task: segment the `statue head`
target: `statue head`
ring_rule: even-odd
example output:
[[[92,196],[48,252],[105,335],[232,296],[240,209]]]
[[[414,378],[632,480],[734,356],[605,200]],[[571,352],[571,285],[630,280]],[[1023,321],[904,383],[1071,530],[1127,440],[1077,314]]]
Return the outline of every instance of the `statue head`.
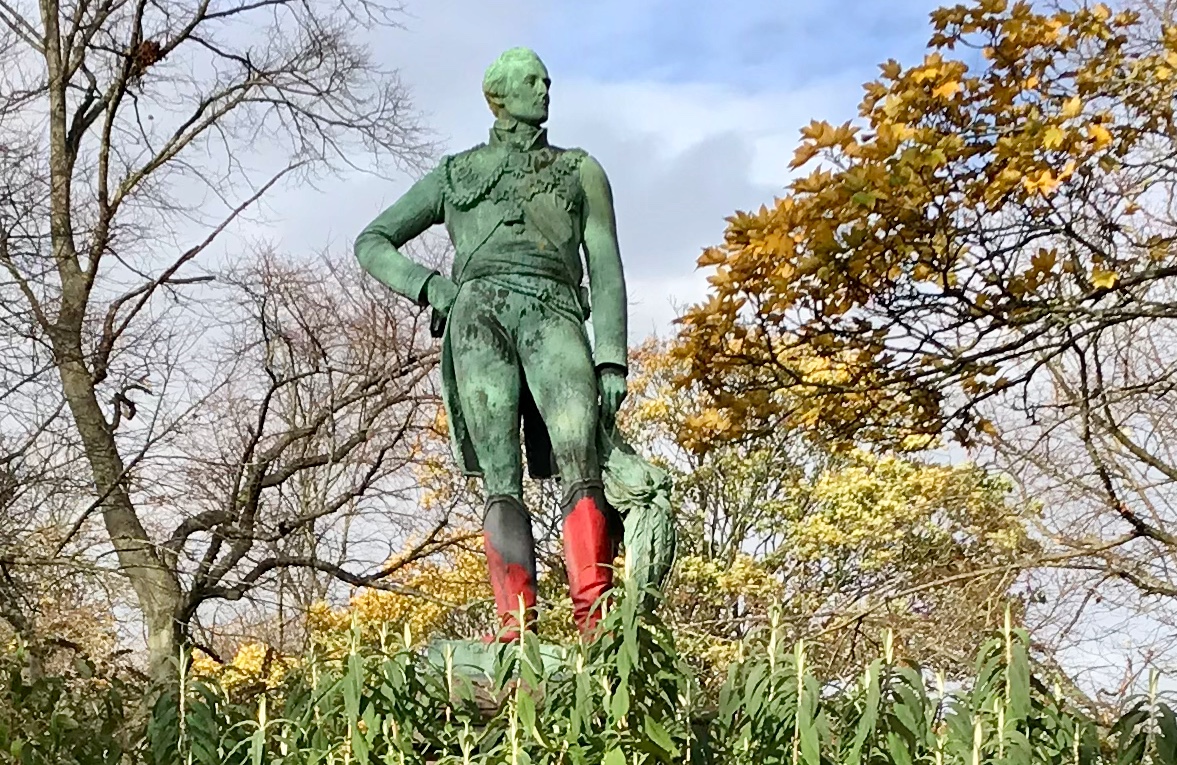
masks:
[[[535,52],[527,48],[513,48],[503,53],[486,71],[483,82],[483,92],[489,106],[497,118],[511,119],[538,127],[548,119],[550,81],[546,67]]]

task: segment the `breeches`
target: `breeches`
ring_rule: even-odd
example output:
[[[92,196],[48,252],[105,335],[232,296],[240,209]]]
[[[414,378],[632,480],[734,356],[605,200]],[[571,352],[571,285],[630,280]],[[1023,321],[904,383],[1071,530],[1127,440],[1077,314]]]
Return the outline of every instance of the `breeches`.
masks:
[[[520,435],[521,397],[528,390],[547,430],[563,486],[601,479],[597,450],[598,386],[589,343],[573,288],[555,281],[537,280],[532,295],[513,290],[491,277],[462,283],[447,319],[458,396],[474,450],[483,471],[487,496],[522,496],[522,447]]]

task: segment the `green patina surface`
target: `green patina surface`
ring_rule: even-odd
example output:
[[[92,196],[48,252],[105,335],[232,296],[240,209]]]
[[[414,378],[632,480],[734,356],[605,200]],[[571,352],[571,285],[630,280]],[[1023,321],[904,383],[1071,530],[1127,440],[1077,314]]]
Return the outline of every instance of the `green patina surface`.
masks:
[[[451,668],[457,673],[482,680],[492,680],[505,652],[519,651],[519,645],[514,643],[487,644],[477,641],[451,640],[438,640],[429,644],[426,655],[430,664],[440,669]],[[556,644],[539,643],[538,653],[543,663],[544,674],[550,676],[569,666],[569,649]]]
[[[366,269],[389,288],[421,304],[428,304],[447,319],[443,342],[444,399],[456,458],[467,474],[485,476],[490,494],[519,494],[521,466],[517,421],[523,418],[530,474],[543,478],[559,474],[567,481],[581,480],[600,470],[595,445],[599,377],[603,419],[610,420],[624,397],[627,356],[626,293],[609,181],[599,163],[583,150],[552,147],[546,137],[549,75],[538,57],[524,52],[503,56],[487,74],[485,89],[497,116],[487,143],[447,157],[375,220],[356,238],[355,254]],[[400,249],[433,225],[444,225],[455,248],[454,263],[448,278],[406,257]],[[592,296],[593,342],[591,350],[583,326]],[[566,441],[577,442],[561,460],[554,457]],[[587,269],[588,290],[581,287]]]
[[[366,227],[355,240],[355,253],[362,267],[391,290],[433,310],[435,333],[441,335],[443,398],[455,457],[464,474],[483,477],[487,495],[522,497],[523,455],[529,472],[535,478],[559,477],[566,487],[585,481],[602,481],[608,500],[625,518],[628,570],[644,584],[659,585],[670,568],[674,541],[667,476],[624,444],[614,430],[615,415],[626,394],[627,352],[627,301],[610,183],[600,163],[584,150],[553,147],[543,126],[548,117],[550,78],[544,65],[531,50],[514,49],[503,54],[487,72],[482,88],[495,118],[487,143],[447,156]],[[407,257],[401,248],[436,224],[444,226],[454,247],[454,263],[447,277]],[[585,327],[591,315],[592,343]]]

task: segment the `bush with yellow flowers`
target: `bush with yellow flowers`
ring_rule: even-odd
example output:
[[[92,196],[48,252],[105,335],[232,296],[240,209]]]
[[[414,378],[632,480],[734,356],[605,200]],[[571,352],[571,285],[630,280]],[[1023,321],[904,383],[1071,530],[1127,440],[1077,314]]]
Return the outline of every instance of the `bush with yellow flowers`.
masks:
[[[192,651],[190,675],[201,678],[215,679],[226,692],[232,695],[247,692],[272,691],[279,687],[289,670],[297,665],[298,659],[283,655],[271,646],[255,641],[247,641],[240,644],[230,660],[222,664],[200,650]]]
[[[362,589],[352,595],[345,607],[333,608],[325,603],[315,604],[308,615],[308,626],[315,641],[325,647],[346,645],[354,623],[366,640],[376,640],[381,633],[400,635],[407,631],[417,641],[426,641],[434,637],[455,637],[478,627],[487,621],[487,602],[492,598],[483,555],[469,544],[459,543],[426,558],[410,562],[399,569],[395,589]]]
[[[775,604],[783,631],[794,639],[827,632],[847,641],[826,653],[815,648],[813,658],[836,672],[860,659],[871,644],[854,639],[855,630],[893,629],[897,650],[959,670],[947,658],[967,656],[969,643],[994,626],[1008,604],[1019,615],[1022,609],[1008,588],[1036,549],[1026,530],[1038,508],[1014,500],[1009,480],[968,463],[948,464],[923,451],[928,439],[913,441],[907,451],[889,454],[865,448],[826,448],[810,439],[803,429],[787,427],[739,434],[721,423],[713,395],[689,379],[689,365],[679,357],[674,343],[650,341],[635,349],[631,362],[631,397],[621,421],[631,441],[656,458],[674,477],[680,552],[663,611],[684,651],[705,677],[721,679],[739,640],[765,624]]]

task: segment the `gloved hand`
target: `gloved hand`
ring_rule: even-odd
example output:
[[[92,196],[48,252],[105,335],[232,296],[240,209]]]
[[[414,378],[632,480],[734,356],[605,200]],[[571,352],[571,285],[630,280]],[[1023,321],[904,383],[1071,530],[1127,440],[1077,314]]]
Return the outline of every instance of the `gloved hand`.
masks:
[[[603,424],[608,432],[613,429],[618,411],[627,395],[627,383],[625,371],[618,367],[607,365],[601,367],[598,372],[599,384],[601,399],[601,413]]]
[[[429,305],[444,316],[447,316],[459,290],[452,280],[439,273],[434,273],[427,281],[425,287],[425,297]]]

